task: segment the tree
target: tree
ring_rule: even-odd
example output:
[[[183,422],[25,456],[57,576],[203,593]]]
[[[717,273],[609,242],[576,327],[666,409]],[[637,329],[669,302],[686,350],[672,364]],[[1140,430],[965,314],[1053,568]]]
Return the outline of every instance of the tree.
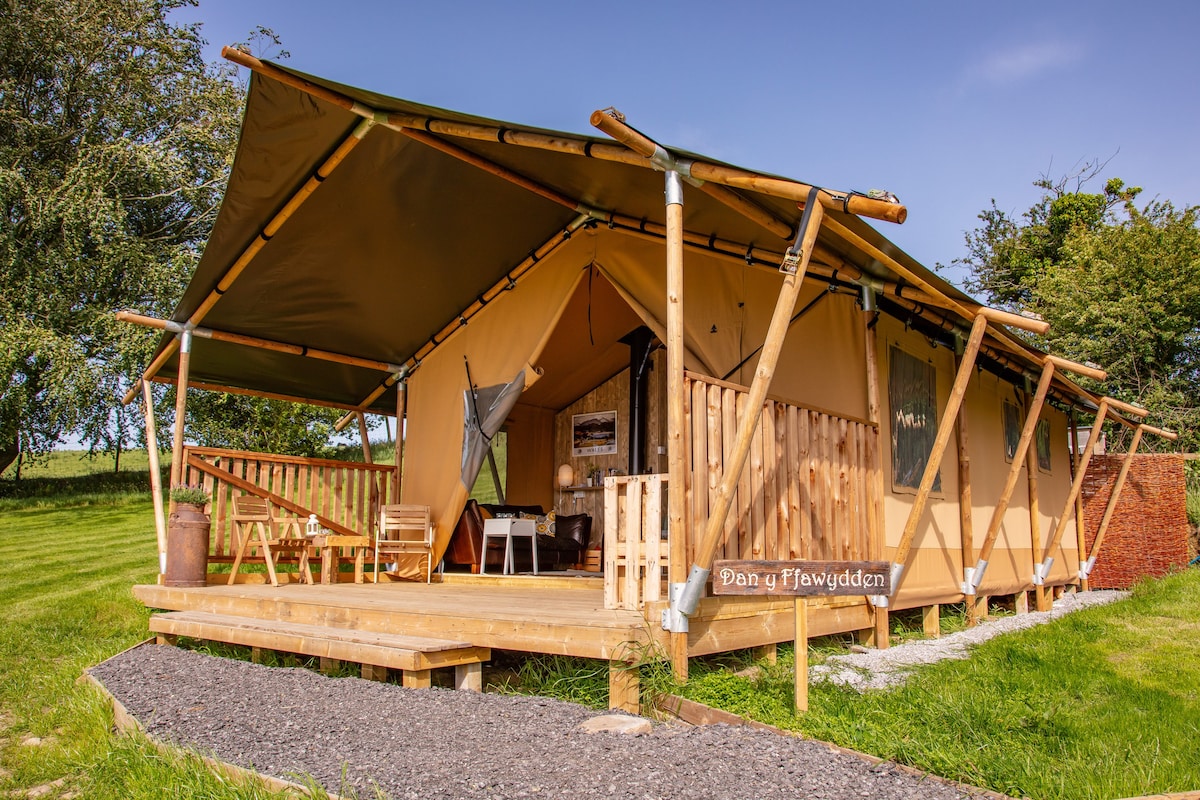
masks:
[[[1044,195],[1018,222],[993,206],[979,215],[984,225],[966,236],[968,256],[957,261],[971,270],[968,287],[999,306],[1039,314],[1051,324],[1050,332],[1035,343],[1073,359],[1102,365],[1110,376],[1101,388],[1111,395],[1149,407],[1154,422],[1181,432],[1178,444],[1147,440],[1147,445],[1196,450],[1200,445],[1200,232],[1197,207],[1176,208],[1168,201],[1153,201],[1140,208],[1134,203],[1141,190],[1115,178],[1107,182],[1102,193],[1084,193],[1081,185],[1096,174],[1092,166],[1071,192],[1066,189],[1071,178],[1052,183],[1044,178],[1036,182]]]
[[[124,443],[132,428],[118,405],[131,377],[146,360],[154,341],[114,321],[111,314],[125,308],[163,317],[169,304],[180,295],[214,219],[236,142],[241,90],[230,72],[205,65],[197,27],[170,24],[166,16],[189,0],[0,0],[0,287],[0,368],[6,387],[0,401],[0,452],[45,453],[68,432],[78,431],[92,447]]]

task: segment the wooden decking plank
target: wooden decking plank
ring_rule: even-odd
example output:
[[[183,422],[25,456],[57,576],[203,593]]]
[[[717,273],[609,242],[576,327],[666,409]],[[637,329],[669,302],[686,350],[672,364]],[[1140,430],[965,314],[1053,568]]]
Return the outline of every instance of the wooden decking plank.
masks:
[[[313,627],[280,622],[247,625],[244,618],[232,618],[195,612],[172,612],[151,617],[150,629],[155,632],[229,643],[387,667],[406,671],[421,671],[434,668],[479,662],[490,659],[490,649],[468,646],[455,649],[416,650],[400,648],[374,642],[307,634],[306,630]]]

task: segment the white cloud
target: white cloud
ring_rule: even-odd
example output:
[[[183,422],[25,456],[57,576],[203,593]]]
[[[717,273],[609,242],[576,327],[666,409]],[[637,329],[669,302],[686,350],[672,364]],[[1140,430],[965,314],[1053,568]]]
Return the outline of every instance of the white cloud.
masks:
[[[1082,60],[1086,49],[1081,43],[1062,41],[1045,41],[1020,45],[986,55],[970,67],[967,72],[967,83],[980,81],[996,85],[1009,85],[1035,78],[1047,72],[1074,64]]]

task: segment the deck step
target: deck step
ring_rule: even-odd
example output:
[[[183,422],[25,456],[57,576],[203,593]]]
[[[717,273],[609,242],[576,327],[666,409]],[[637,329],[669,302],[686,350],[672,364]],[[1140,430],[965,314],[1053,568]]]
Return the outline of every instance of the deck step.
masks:
[[[428,670],[443,667],[457,667],[459,688],[476,688],[481,664],[491,658],[490,648],[474,646],[467,642],[349,629],[196,611],[180,611],[155,614],[150,618],[149,627],[152,632],[167,636],[179,636],[294,653],[367,665],[403,670],[405,686],[428,686]]]

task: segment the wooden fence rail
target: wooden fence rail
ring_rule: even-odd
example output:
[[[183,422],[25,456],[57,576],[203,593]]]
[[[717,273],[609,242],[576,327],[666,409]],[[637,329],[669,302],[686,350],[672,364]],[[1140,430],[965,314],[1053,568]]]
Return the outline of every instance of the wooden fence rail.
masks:
[[[212,528],[210,561],[231,561],[236,548],[232,532],[232,498],[245,493],[266,497],[285,514],[306,517],[315,513],[323,526],[343,535],[371,535],[381,505],[389,502],[388,494],[394,467],[390,466],[199,447],[185,447],[183,481],[189,485],[200,485],[209,493]]]
[[[717,552],[718,559],[786,560],[795,559],[862,561],[880,557],[872,548],[872,531],[880,517],[880,498],[873,477],[879,450],[877,425],[768,399],[726,523],[724,544]],[[637,608],[665,597],[665,574],[669,551],[665,519],[666,475],[608,477],[605,482],[604,565],[606,608]],[[746,388],[687,372],[685,378],[686,470],[685,476],[686,555],[690,563],[724,472],[724,461],[745,414]]]
[[[763,416],[726,522],[724,546],[717,551],[717,559],[785,560],[790,559],[865,561],[871,557],[871,527],[878,518],[881,501],[872,478],[878,451],[878,429],[875,425],[768,399],[764,405]],[[691,531],[702,531],[724,473],[724,461],[744,416],[747,390],[739,386],[687,372],[685,418],[689,428],[685,500]],[[688,556],[691,560],[695,542],[688,540]]]

